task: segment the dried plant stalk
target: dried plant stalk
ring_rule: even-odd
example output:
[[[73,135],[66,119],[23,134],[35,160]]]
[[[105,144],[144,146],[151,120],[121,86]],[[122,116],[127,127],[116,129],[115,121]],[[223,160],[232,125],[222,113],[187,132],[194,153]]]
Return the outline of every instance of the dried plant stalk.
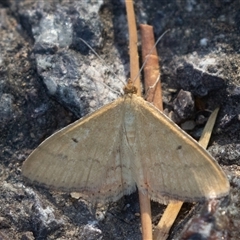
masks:
[[[130,64],[130,78],[134,81],[134,85],[136,86],[138,90],[137,94],[140,96],[141,94],[141,86],[139,74],[139,59],[137,45],[138,40],[137,39],[137,31],[134,11],[133,4],[133,2],[129,0],[125,0],[127,14],[129,33],[129,42]],[[149,196],[142,194],[139,190],[139,194],[140,210],[141,214],[142,234],[142,239],[145,240],[152,240],[152,231],[151,214],[151,210],[150,201],[148,197]],[[137,78],[135,77],[138,76]]]
[[[135,87],[137,87],[138,91],[136,95],[141,96],[141,87],[139,73],[139,58],[137,44],[138,43],[137,32],[135,17],[133,5],[133,1],[129,0],[125,0],[127,15],[129,34],[129,45],[130,65],[130,79],[135,82],[134,83]]]
[[[159,58],[157,54],[156,48],[154,46],[155,42],[153,30],[153,27],[148,25],[142,24],[140,26],[141,35],[142,49],[142,61],[144,62],[146,61],[144,68],[144,83],[146,94],[146,100],[154,104],[159,110],[163,111],[162,96],[161,88],[160,75]]]
[[[179,201],[177,202],[168,204],[167,208],[166,208],[164,213],[154,231],[153,235],[153,239],[156,240],[165,240],[169,237],[169,232],[181,208],[183,204],[183,202]],[[219,109],[220,108],[216,108],[212,113],[209,118],[202,133],[202,135],[199,141],[199,143],[202,147],[206,149],[210,139],[211,135],[217,116]]]

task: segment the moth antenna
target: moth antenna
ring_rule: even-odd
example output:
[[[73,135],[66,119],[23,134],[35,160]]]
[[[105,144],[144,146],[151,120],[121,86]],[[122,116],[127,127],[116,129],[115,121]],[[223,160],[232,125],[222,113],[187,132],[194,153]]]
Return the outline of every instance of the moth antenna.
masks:
[[[78,38],[95,54],[95,55],[100,59],[109,71],[113,73],[113,74],[119,81],[125,85],[127,84],[124,82],[119,78],[118,77],[109,67],[106,63],[104,59],[89,45],[86,41],[81,38]],[[120,92],[116,91],[110,87],[106,84],[102,82],[101,82],[103,85],[111,90],[116,93],[119,94],[119,93]]]
[[[153,47],[152,47],[141,67],[138,74],[137,75],[133,80],[133,84],[136,80],[140,75],[148,60],[151,54],[154,50],[156,46],[159,42],[164,36],[166,33],[170,31],[170,29],[167,30],[158,38]]]
[[[144,99],[146,100],[149,94],[149,90],[152,89],[154,89],[159,81],[160,81],[160,73],[159,73],[157,78],[153,85],[148,87],[149,88],[145,89]]]

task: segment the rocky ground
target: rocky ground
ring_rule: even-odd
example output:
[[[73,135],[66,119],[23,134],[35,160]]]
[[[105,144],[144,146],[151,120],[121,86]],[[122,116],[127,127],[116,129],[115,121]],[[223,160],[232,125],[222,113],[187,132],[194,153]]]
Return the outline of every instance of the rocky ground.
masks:
[[[45,139],[57,130],[118,97],[118,93],[112,90],[121,91],[129,75],[128,40],[126,14],[123,1],[93,1],[89,0],[81,1],[31,1],[1,0],[0,5],[0,148],[0,239],[122,239],[141,239],[138,197],[136,193],[125,197],[116,202],[100,208],[96,208],[84,200],[71,197],[68,193],[53,192],[42,188],[29,186],[23,180],[21,174],[22,163],[32,151]],[[228,197],[212,205],[190,204],[185,204],[172,229],[169,239],[177,239],[184,228],[186,239],[239,239],[240,209],[239,193],[240,183],[240,61],[239,57],[240,47],[240,2],[236,0],[225,0],[203,1],[198,0],[176,1],[167,1],[141,0],[134,5],[138,24],[146,23],[154,26],[155,36],[159,37],[165,30],[171,29],[157,46],[160,59],[163,87],[163,97],[165,112],[169,112],[180,123],[190,120],[196,125],[189,133],[197,139],[200,135],[204,122],[215,107],[220,106],[220,111],[208,150],[217,160],[228,176],[231,186],[231,191]],[[192,93],[195,104],[190,113],[182,117],[175,99],[181,89]],[[165,207],[152,201],[153,223],[157,223]],[[104,59],[105,63],[95,56],[78,38],[83,38]],[[195,227],[195,231],[190,231],[192,223]],[[111,90],[103,85],[102,82],[111,87]]]

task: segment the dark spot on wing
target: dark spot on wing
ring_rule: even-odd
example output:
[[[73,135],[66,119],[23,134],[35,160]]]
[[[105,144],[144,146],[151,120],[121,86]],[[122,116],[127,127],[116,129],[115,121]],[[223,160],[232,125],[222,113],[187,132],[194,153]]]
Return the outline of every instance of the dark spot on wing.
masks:
[[[177,148],[177,150],[183,149],[182,148],[182,146],[180,144]]]
[[[78,140],[76,138],[72,138],[72,140],[76,143],[78,143]]]

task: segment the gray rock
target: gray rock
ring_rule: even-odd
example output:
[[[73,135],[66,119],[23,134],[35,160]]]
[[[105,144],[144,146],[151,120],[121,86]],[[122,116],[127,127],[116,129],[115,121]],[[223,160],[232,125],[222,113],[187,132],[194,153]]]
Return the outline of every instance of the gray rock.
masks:
[[[38,73],[43,81],[47,89],[49,94],[71,111],[79,118],[107,103],[112,101],[117,98],[117,95],[104,86],[106,84],[121,91],[123,85],[113,80],[117,77],[113,73],[109,73],[110,65],[109,67],[93,54],[90,49],[81,39],[85,39],[90,46],[95,50],[100,49],[103,43],[102,32],[103,31],[99,18],[98,13],[101,3],[99,2],[91,8],[89,13],[89,7],[88,3],[84,1],[84,3],[76,3],[74,7],[70,5],[65,7],[58,5],[53,14],[47,13],[45,9],[41,8],[33,10],[22,11],[21,14],[27,16],[25,22],[30,28],[35,42],[34,47]],[[119,56],[115,56],[115,63],[122,74],[123,68],[121,65]],[[116,49],[111,50],[115,55]],[[91,52],[91,55],[84,57]],[[37,21],[33,21],[39,16]]]
[[[183,63],[179,63],[176,69],[176,75],[177,81],[181,88],[184,90],[192,92],[196,96],[202,97],[208,95],[210,91],[215,91],[226,87],[225,79],[219,75],[217,68],[217,64],[215,59],[206,57],[202,59],[198,59],[197,57],[188,56]],[[197,62],[196,59],[201,60],[201,62]]]
[[[8,122],[14,118],[14,106],[13,102],[14,100],[14,96],[10,94],[6,93],[2,93],[4,94],[0,94],[0,122],[3,127],[7,122]]]
[[[180,91],[177,96],[173,102],[173,107],[175,116],[174,118],[175,122],[179,123],[192,117],[194,112],[194,101],[193,96],[190,92],[181,90]]]

